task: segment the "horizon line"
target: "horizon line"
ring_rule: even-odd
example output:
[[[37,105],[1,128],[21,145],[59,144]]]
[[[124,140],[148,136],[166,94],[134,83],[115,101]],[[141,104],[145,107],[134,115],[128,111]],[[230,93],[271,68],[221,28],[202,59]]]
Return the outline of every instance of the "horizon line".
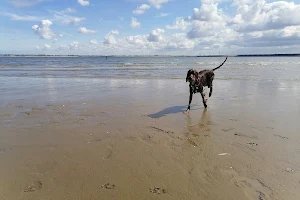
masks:
[[[61,57],[63,56],[68,57],[92,56],[105,57],[141,57],[145,56],[150,57],[227,57],[248,57],[255,56],[253,57],[262,56],[300,56],[300,53],[279,53],[281,54],[276,53],[256,54],[233,54],[213,55],[161,55],[157,54],[145,55],[95,55],[97,54],[92,55],[72,54],[26,54],[19,54],[7,53],[9,54],[4,53],[2,54],[0,54],[0,56],[4,57],[7,56],[34,56]]]

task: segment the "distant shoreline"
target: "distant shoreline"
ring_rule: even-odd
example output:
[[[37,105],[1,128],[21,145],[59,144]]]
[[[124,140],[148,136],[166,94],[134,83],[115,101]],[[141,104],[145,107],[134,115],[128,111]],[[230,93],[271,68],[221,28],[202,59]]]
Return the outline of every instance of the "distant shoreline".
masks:
[[[248,54],[228,55],[195,55],[191,56],[185,55],[58,55],[38,54],[0,54],[0,57],[227,57],[225,56],[232,57],[296,57],[300,56],[300,54],[296,53],[298,54],[293,53],[295,54]]]

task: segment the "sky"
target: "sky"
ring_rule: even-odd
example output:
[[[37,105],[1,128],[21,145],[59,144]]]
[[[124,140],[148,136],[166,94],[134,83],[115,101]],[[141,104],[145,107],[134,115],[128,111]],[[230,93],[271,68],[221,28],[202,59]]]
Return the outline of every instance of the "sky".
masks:
[[[300,53],[300,0],[289,1],[257,0],[0,0],[0,54],[8,53],[17,54],[100,55],[199,55],[277,53]]]

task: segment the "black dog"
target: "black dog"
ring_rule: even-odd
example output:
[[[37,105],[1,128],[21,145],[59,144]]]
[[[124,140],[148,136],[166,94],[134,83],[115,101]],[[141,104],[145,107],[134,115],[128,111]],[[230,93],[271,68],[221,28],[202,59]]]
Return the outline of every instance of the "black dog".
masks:
[[[205,108],[207,108],[207,106],[204,93],[203,92],[204,87],[207,86],[209,89],[210,87],[209,97],[211,97],[213,89],[214,71],[221,67],[226,61],[227,60],[227,56],[226,58],[221,65],[211,70],[208,70],[206,69],[198,72],[194,69],[192,69],[188,70],[186,78],[186,82],[189,82],[190,95],[189,98],[189,104],[187,109],[186,112],[190,110],[190,105],[192,101],[193,95],[194,93],[199,92],[201,94],[203,102]]]

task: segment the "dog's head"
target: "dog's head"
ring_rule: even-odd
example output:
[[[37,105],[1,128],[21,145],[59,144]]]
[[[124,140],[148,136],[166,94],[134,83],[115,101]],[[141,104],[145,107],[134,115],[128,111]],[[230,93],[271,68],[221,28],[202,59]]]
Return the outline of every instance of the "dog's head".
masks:
[[[188,71],[186,77],[186,82],[189,82],[190,84],[194,84],[196,80],[198,77],[198,73],[195,69],[191,69],[189,70]]]

